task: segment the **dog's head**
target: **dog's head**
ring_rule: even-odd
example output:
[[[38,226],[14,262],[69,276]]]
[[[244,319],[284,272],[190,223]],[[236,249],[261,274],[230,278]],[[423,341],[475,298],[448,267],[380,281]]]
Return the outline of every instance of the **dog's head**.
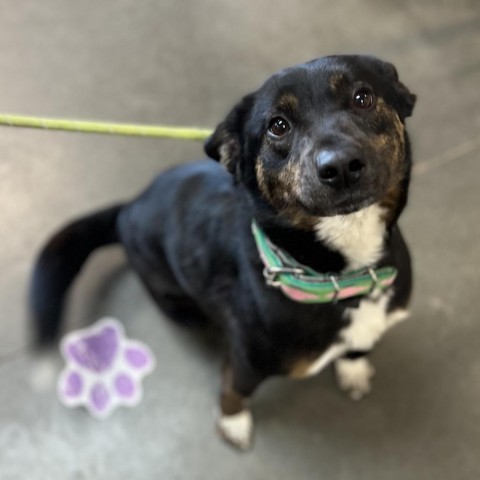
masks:
[[[410,168],[410,162],[404,122],[411,115],[416,99],[400,81],[393,65],[369,56],[329,56],[281,71],[274,75],[257,91],[247,96],[234,108],[206,142],[205,149],[209,156],[219,161],[242,182],[263,199],[277,212],[294,224],[305,226],[319,217],[352,213],[376,202],[398,209],[399,203],[404,203]]]

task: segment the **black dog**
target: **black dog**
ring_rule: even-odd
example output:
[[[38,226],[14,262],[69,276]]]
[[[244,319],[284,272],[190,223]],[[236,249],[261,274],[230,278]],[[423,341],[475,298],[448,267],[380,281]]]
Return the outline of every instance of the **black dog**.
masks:
[[[299,377],[314,374],[334,360],[340,386],[356,399],[367,393],[373,370],[365,356],[389,326],[405,317],[411,286],[410,257],[396,222],[406,203],[411,166],[409,143],[405,129],[405,118],[411,114],[416,99],[399,80],[394,66],[369,56],[330,56],[284,70],[271,77],[259,90],[245,97],[220,124],[204,147],[211,159],[175,168],[159,176],[150,188],[135,201],[105,210],[74,222],[57,234],[42,251],[33,275],[32,306],[40,344],[51,343],[57,336],[64,294],[90,253],[96,248],[118,242],[123,244],[132,265],[159,306],[174,318],[206,318],[222,327],[228,344],[227,361],[223,378],[218,429],[229,442],[244,449],[251,443],[252,419],[247,402],[258,385],[269,376],[281,374]]]

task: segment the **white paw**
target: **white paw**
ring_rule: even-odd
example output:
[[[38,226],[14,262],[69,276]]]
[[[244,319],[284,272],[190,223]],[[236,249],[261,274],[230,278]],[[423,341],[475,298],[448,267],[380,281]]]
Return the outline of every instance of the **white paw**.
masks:
[[[225,440],[235,447],[242,450],[247,450],[251,447],[253,428],[253,420],[251,412],[245,409],[238,413],[233,415],[224,415],[220,416],[217,425],[219,432]]]
[[[353,360],[345,359],[340,359],[335,362],[335,368],[337,380],[340,389],[346,392],[352,400],[360,400],[371,391],[371,380],[375,373],[375,369],[365,357]]]

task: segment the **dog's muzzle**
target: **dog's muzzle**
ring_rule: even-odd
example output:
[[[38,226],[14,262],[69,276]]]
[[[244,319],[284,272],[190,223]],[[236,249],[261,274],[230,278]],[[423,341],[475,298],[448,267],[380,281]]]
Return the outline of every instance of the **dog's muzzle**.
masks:
[[[315,162],[319,179],[322,184],[337,190],[348,188],[359,182],[365,174],[366,170],[366,162],[363,160],[361,152],[353,150],[323,150],[315,157]]]

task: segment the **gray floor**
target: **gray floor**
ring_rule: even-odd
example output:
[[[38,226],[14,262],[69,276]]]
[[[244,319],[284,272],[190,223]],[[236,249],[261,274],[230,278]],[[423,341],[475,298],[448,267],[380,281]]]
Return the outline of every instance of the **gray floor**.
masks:
[[[135,194],[162,168],[202,156],[201,144],[8,129],[0,129],[0,479],[238,479],[419,480],[442,479],[471,480],[480,478],[480,371],[478,299],[480,256],[480,161],[480,9],[478,1],[429,2],[384,0],[308,1],[152,1],[111,0],[76,2],[57,0],[0,2],[0,111],[44,115],[186,125],[213,126],[240,96],[252,89],[278,68],[333,52],[370,52],[395,62],[405,82],[420,96],[414,117],[409,122],[417,165],[410,205],[401,221],[415,257],[416,287],[412,319],[392,332],[373,355],[377,371],[373,394],[355,405],[336,390],[331,372],[304,382],[272,380],[259,391],[254,407],[258,427],[254,451],[240,456],[217,440],[212,425],[220,358],[185,332],[162,319],[124,263],[122,253],[114,248],[94,256],[73,292],[67,317],[69,328],[85,324],[107,313],[123,320],[129,335],[147,341],[157,355],[158,370],[146,380],[145,401],[135,410],[121,410],[103,424],[89,418],[83,410],[67,410],[59,405],[52,391],[36,392],[31,385],[32,357],[28,354],[25,291],[33,256],[50,232],[72,216]]]

